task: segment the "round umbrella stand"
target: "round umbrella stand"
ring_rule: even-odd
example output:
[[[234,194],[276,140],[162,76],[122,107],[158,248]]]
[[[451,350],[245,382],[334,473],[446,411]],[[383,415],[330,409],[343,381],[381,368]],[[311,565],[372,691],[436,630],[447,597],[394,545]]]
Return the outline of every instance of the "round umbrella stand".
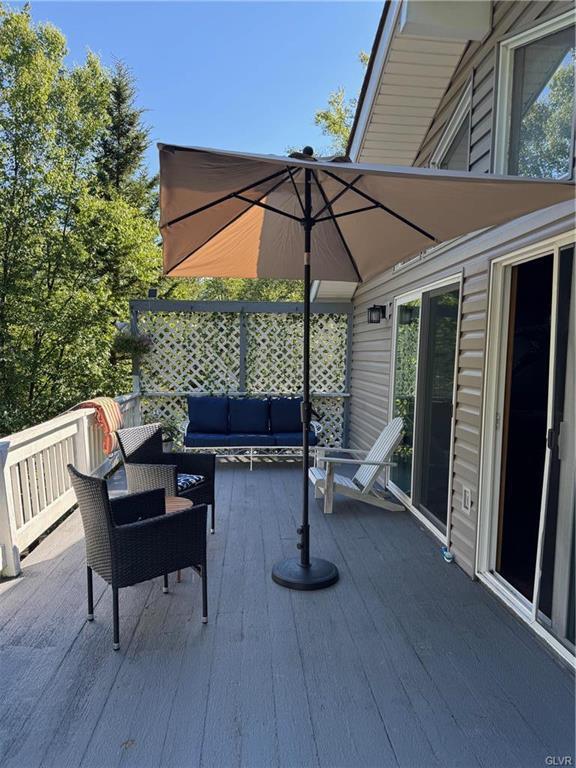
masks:
[[[338,582],[339,576],[337,567],[331,562],[318,558],[310,558],[309,565],[302,565],[300,557],[293,557],[275,564],[272,571],[272,579],[281,586],[298,590],[315,590],[328,587]]]

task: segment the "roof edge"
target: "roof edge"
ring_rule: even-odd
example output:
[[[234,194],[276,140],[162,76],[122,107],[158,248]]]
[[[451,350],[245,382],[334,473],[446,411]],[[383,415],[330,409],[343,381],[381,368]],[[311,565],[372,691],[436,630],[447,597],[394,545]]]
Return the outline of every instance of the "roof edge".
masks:
[[[346,148],[346,156],[351,157],[351,152],[352,146],[358,126],[360,115],[363,109],[369,84],[371,79],[374,67],[376,56],[380,47],[383,33],[390,9],[392,5],[392,0],[385,0],[385,2],[373,43],[367,67],[359,95],[352,126],[350,132]]]

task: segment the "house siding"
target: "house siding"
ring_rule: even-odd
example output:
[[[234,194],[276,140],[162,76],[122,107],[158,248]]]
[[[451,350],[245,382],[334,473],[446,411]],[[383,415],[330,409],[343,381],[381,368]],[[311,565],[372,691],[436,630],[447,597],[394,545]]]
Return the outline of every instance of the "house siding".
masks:
[[[504,37],[522,30],[574,8],[573,0],[556,0],[552,2],[527,2],[515,0],[494,3],[491,32],[483,41],[470,43],[466,49],[434,117],[414,163],[418,166],[428,166],[432,155],[455,108],[466,85],[472,80],[472,106],[469,160],[469,170],[476,172],[487,172],[491,171],[492,135],[498,42]]]
[[[350,445],[368,450],[389,418],[392,346],[392,321],[370,326],[365,320],[369,305],[389,303],[398,296],[449,276],[462,277],[461,315],[457,357],[457,383],[454,416],[453,473],[449,543],[459,565],[470,575],[474,575],[475,563],[481,437],[484,360],[486,338],[490,263],[496,257],[572,228],[573,216],[570,208],[559,206],[557,216],[551,210],[524,217],[520,225],[515,222],[440,250],[437,254],[394,271],[390,270],[359,287],[355,295],[351,370]],[[538,21],[560,14],[573,7],[573,2],[498,2],[493,5],[493,29],[485,40],[468,46],[433,120],[414,165],[426,166],[467,83],[473,82],[469,162],[470,171],[483,172],[491,171],[492,134],[497,43],[504,36],[526,28]],[[462,511],[462,486],[469,487],[473,496],[470,515]]]

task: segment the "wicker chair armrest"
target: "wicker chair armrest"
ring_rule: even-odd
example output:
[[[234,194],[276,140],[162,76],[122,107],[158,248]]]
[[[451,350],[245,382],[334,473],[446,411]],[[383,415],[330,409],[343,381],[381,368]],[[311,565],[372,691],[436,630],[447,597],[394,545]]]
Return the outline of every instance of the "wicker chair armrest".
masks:
[[[165,454],[162,460],[163,463],[176,464],[178,473],[193,474],[201,475],[210,481],[214,478],[215,472],[215,464],[216,458],[214,454],[197,453],[189,452],[175,452]]]
[[[128,585],[193,565],[201,565],[205,563],[206,555],[206,529],[207,509],[206,505],[200,505],[190,509],[129,524],[112,529],[112,545],[114,553],[114,580],[119,585]]]
[[[120,526],[137,522],[138,521],[157,517],[165,514],[165,493],[163,488],[157,488],[152,490],[115,497],[110,499],[110,503],[113,521],[116,526]]]
[[[125,464],[125,470],[129,492],[139,492],[157,489],[164,489],[166,495],[172,496],[176,496],[178,491],[177,486],[177,466],[173,461],[169,464],[159,463],[143,464],[130,462]]]

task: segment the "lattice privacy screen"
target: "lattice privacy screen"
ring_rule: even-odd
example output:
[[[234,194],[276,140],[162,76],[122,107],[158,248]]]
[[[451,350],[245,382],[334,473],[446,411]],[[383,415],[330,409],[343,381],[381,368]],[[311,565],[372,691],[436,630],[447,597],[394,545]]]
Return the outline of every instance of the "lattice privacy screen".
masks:
[[[301,394],[302,368],[302,314],[295,312],[286,313],[248,312],[212,312],[144,311],[137,314],[138,333],[149,335],[153,343],[152,351],[142,358],[139,372],[142,395],[142,412],[144,420],[168,420],[179,424],[186,420],[186,393]],[[319,394],[313,397],[314,408],[320,414],[323,427],[322,444],[330,446],[341,446],[344,432],[347,348],[347,314],[313,314],[311,318],[311,391]]]

